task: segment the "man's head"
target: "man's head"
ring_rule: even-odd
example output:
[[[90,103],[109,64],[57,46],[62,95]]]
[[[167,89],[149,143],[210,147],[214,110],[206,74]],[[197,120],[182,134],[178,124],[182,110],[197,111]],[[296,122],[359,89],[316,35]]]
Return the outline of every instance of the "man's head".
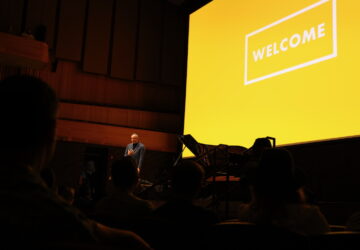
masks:
[[[139,138],[138,134],[134,133],[131,135],[131,142],[134,143],[138,143],[139,142]]]
[[[0,111],[2,119],[0,126],[1,139],[0,142],[1,147],[0,152],[2,160],[10,162],[19,165],[30,165],[34,167],[42,167],[51,157],[54,149],[55,141],[55,136],[57,101],[56,94],[52,88],[40,79],[35,77],[24,75],[17,75],[3,79],[0,83]]]
[[[86,162],[85,167],[85,171],[86,173],[91,175],[95,173],[96,171],[95,162],[92,160],[90,160]]]
[[[296,175],[294,162],[291,154],[288,150],[281,148],[271,148],[265,150],[263,154],[256,172],[254,180],[254,189],[258,195],[267,196],[285,197],[285,198],[295,192],[301,185],[298,180]]]
[[[203,167],[197,163],[193,161],[189,160],[184,160],[183,162],[175,167],[173,171],[172,180],[172,187],[175,194],[190,198],[194,198],[200,190],[205,174]]]

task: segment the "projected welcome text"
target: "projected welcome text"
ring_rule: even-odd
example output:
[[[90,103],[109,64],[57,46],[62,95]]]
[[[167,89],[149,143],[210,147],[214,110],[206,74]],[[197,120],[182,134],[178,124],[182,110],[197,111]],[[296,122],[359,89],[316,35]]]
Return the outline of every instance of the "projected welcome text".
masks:
[[[316,3],[298,11],[277,21],[245,35],[244,85],[246,85],[257,82],[298,69],[305,67],[333,58],[337,56],[337,35],[336,12],[336,0],[322,0]]]
[[[281,52],[286,52],[290,48],[297,48],[299,45],[304,44],[325,36],[325,23],[321,23],[315,27],[312,27],[310,30],[306,30],[301,34],[296,33],[289,38],[287,37],[283,39],[279,42],[275,42],[256,50],[252,52],[254,61],[263,60],[264,56],[269,57],[279,54]]]

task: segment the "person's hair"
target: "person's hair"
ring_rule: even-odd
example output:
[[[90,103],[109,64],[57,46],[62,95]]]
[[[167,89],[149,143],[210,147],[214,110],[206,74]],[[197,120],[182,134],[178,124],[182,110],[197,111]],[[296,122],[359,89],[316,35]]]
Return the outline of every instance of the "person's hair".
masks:
[[[203,167],[199,164],[193,161],[189,160],[184,160],[178,165],[173,169],[172,182],[172,186],[173,192],[179,194],[192,195],[196,195],[200,188],[205,174]]]
[[[44,152],[49,151],[54,142],[57,104],[57,100],[55,92],[47,83],[36,77],[25,75],[16,75],[3,79],[0,83],[0,111],[2,118],[0,125],[1,143],[0,141],[2,158],[16,158],[17,163],[26,164],[32,164],[36,161],[39,161],[39,157],[44,157]]]
[[[271,142],[268,138],[257,138],[254,143],[252,147],[248,150],[248,154],[249,153],[255,156],[260,157],[264,150],[265,150],[272,147]]]
[[[295,199],[297,191],[300,185],[295,175],[295,168],[292,156],[290,152],[284,149],[280,148],[271,148],[265,150],[262,155],[261,159],[256,171],[253,184],[255,193],[259,196],[266,197],[271,197],[275,199],[284,200],[288,200]]]
[[[115,187],[116,187],[127,190],[131,189],[137,184],[139,176],[138,175],[138,171],[134,160],[130,157],[128,155],[117,160],[112,163],[111,171],[111,175],[112,181]]]
[[[252,147],[257,148],[271,148],[272,146],[270,140],[267,138],[257,138],[254,143]]]

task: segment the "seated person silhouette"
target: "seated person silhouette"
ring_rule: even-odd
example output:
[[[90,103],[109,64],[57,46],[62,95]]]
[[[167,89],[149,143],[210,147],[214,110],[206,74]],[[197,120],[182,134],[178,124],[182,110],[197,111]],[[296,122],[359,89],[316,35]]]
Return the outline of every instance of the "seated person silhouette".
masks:
[[[97,200],[96,198],[97,194],[96,189],[97,180],[95,162],[92,160],[87,160],[84,165],[79,177],[78,187],[77,189],[76,196],[74,201],[74,205],[79,209],[86,214],[91,214],[94,208],[95,204]]]
[[[279,148],[271,148],[264,151],[255,173],[254,178],[251,183],[251,189],[252,199],[249,204],[242,204],[239,209],[239,220],[258,224],[273,225],[288,229],[292,231],[306,235],[314,235],[329,232],[329,226],[325,218],[317,206],[308,204],[303,200],[302,187],[303,183],[299,183],[297,176],[295,174],[295,169],[292,157],[289,151]]]
[[[36,244],[43,244],[48,243],[52,245],[71,243],[87,244],[102,243],[108,243],[138,249],[149,249],[148,244],[135,234],[124,230],[112,229],[87,218],[79,211],[59,198],[54,192],[50,190],[40,176],[41,171],[52,157],[55,148],[57,101],[55,92],[44,82],[38,78],[24,75],[17,75],[0,80],[0,111],[2,118],[0,125],[1,141],[0,160],[0,197],[1,201],[0,212],[0,223],[3,228],[2,239],[11,241],[12,245],[17,243]]]
[[[202,240],[205,236],[206,230],[212,225],[216,224],[219,220],[217,214],[210,210],[196,204],[196,198],[201,188],[205,173],[201,165],[191,160],[183,160],[180,164],[174,167],[171,180],[172,192],[167,202],[154,211],[154,216],[163,222],[168,222],[168,224],[164,223],[163,224],[166,230],[158,230],[164,235],[166,235],[168,246],[163,241],[160,245],[159,249],[185,249],[189,248],[196,249],[202,249]]]
[[[353,213],[347,218],[345,226],[346,230],[352,231],[356,231],[359,232],[360,230],[360,211],[357,211]]]
[[[204,170],[202,166],[195,162],[190,160],[185,160],[174,168],[171,181],[172,189],[172,194],[168,201],[153,212],[158,216],[173,221],[193,224],[199,226],[214,224],[218,222],[218,216],[213,212],[195,204],[196,197],[201,188],[204,177]]]
[[[261,158],[262,155],[265,150],[271,148],[272,146],[270,140],[266,138],[257,138],[254,143],[253,146],[244,152],[242,162],[243,160],[244,164],[242,173],[242,177],[245,178],[252,178]]]
[[[89,201],[93,201],[95,197],[95,189],[96,175],[95,177],[96,170],[94,161],[90,160],[85,163],[85,164],[84,168],[80,175],[79,182],[79,192],[82,198],[87,200]]]
[[[150,216],[152,212],[152,204],[148,201],[139,198],[133,193],[139,183],[139,173],[134,160],[129,155],[113,162],[111,169],[111,175],[112,189],[110,194],[102,199],[96,204],[95,211],[95,218],[103,218],[119,225],[116,226],[122,225],[126,226],[134,222]]]
[[[267,149],[272,147],[270,140],[267,138],[257,138],[254,143],[252,147],[247,150],[243,153],[243,157],[239,159],[241,167],[240,174],[240,187],[239,189],[241,193],[241,197],[239,197],[241,201],[248,202],[251,200],[250,183],[253,178],[261,158],[263,152]]]

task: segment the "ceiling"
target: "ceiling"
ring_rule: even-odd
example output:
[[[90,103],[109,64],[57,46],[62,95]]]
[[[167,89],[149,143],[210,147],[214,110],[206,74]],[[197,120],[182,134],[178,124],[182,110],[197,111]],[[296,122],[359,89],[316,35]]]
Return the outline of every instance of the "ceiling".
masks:
[[[167,1],[175,5],[183,7],[190,13],[191,13],[199,9],[205,5],[212,1],[213,0],[169,0]]]

